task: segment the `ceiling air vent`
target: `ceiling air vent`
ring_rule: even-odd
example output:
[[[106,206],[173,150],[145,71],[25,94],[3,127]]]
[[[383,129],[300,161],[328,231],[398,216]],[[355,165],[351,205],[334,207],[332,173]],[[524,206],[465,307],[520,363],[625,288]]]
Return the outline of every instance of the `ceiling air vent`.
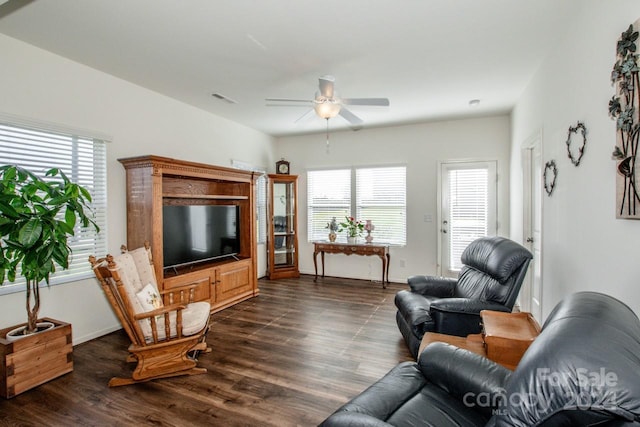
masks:
[[[238,102],[226,96],[219,93],[213,93],[212,96],[217,99],[225,102],[231,104],[238,104]]]

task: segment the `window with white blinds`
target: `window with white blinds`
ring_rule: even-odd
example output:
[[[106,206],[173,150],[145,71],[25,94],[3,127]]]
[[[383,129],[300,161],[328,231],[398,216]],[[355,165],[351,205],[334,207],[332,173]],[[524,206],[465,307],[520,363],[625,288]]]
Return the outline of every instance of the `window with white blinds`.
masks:
[[[70,237],[68,242],[71,249],[70,264],[67,270],[58,269],[51,277],[51,284],[59,284],[93,276],[87,260],[90,254],[101,256],[107,253],[106,190],[107,186],[106,153],[106,141],[86,135],[79,135],[74,132],[51,131],[35,126],[17,125],[0,118],[0,165],[14,164],[25,168],[44,179],[44,173],[50,168],[59,168],[74,182],[86,188],[92,196],[92,215],[100,230],[99,234],[92,226],[86,229],[77,226],[74,236]],[[24,279],[16,279],[16,282],[5,282],[0,288],[0,294],[24,291]]]
[[[341,169],[337,170],[319,170],[307,172],[307,225],[308,241],[327,239],[329,231],[326,227],[329,222],[335,217],[338,223],[343,221],[345,216],[350,215],[351,209],[351,169]]]
[[[406,166],[395,166],[393,167],[372,167],[349,169],[308,171],[307,176],[307,206],[308,240],[326,240],[328,233],[327,224],[334,216],[339,223],[344,221],[345,216],[353,216],[360,221],[371,220],[376,229],[373,233],[376,241],[399,245],[406,245]]]
[[[461,257],[462,253],[470,243],[478,238],[495,234],[495,164],[490,162],[472,165],[462,164],[447,169],[447,178],[448,206],[444,207],[448,210],[449,262],[449,268],[454,271],[462,268]]]
[[[406,245],[406,166],[386,167],[362,168],[356,169],[356,218],[364,220],[370,220],[375,227],[374,234],[375,240],[400,245]]]

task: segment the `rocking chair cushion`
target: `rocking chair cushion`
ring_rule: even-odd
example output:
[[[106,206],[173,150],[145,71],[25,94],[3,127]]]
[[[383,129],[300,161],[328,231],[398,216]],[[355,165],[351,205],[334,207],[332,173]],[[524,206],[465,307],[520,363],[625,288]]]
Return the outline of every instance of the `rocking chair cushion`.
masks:
[[[136,265],[132,257],[129,253],[124,253],[113,257],[115,262],[124,288],[125,290],[132,309],[135,314],[142,313],[146,311],[140,302],[137,296],[138,292],[142,291],[143,286],[137,271]]]
[[[141,247],[136,249],[128,251],[127,253],[130,254],[135,264],[137,273],[140,279],[141,283],[150,283],[157,288],[157,282],[154,269],[150,260],[149,254],[145,247]]]
[[[182,312],[182,336],[188,336],[195,335],[206,327],[210,314],[210,304],[203,301],[190,303]],[[146,342],[152,342],[153,339],[149,320],[140,320]],[[158,340],[163,340],[166,338],[165,329],[164,316],[158,316],[157,322]],[[177,336],[176,329],[176,311],[170,312],[171,337]]]
[[[139,292],[136,295],[139,301],[145,312],[150,311],[163,307],[163,303],[159,293],[156,287],[153,283],[149,283]]]
[[[144,278],[153,278],[152,287],[155,283],[155,278],[150,267],[148,255],[136,249],[114,257],[122,282],[135,314],[147,312],[153,310],[144,308],[137,295],[144,289],[138,272],[146,270]],[[189,336],[199,332],[206,326],[210,313],[210,304],[202,301],[189,304],[182,312],[182,336]],[[146,341],[152,343],[153,337],[150,319],[141,319],[139,324]],[[162,340],[166,338],[164,316],[156,316],[158,339]],[[176,311],[170,312],[171,337],[177,336],[176,325]]]

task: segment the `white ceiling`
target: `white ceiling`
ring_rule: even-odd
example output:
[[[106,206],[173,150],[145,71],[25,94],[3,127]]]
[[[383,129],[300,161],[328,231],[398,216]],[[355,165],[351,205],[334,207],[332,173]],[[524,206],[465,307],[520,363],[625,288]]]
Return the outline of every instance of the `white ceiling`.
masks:
[[[363,119],[365,128],[508,112],[558,37],[582,0],[205,0],[11,0],[0,6],[0,32],[268,134],[277,136],[324,131],[325,121],[312,114],[295,123],[308,110],[303,107],[267,107],[264,98],[312,99],[317,89],[318,77],[328,74],[335,76],[336,91],[343,97],[388,97],[390,107],[350,106],[350,110]],[[346,128],[348,123],[339,116],[329,122],[332,129]],[[233,105],[211,97],[216,92],[239,102]],[[469,108],[470,99],[481,99],[479,107]]]

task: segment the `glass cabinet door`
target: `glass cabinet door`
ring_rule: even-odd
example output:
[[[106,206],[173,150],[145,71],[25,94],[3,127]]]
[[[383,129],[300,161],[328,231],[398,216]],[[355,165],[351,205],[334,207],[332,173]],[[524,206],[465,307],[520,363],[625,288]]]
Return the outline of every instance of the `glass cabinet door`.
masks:
[[[285,176],[279,175],[270,175],[270,216],[269,271],[270,278],[279,277],[298,277],[297,240],[297,221],[296,217],[297,177],[290,175]]]

